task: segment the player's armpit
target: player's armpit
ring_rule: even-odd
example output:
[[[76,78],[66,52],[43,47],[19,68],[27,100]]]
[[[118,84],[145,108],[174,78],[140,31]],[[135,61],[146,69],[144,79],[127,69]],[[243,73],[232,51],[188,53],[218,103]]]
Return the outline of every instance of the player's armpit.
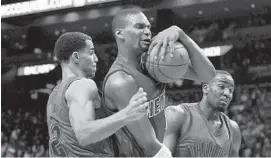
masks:
[[[237,123],[236,122],[231,120],[230,122],[233,133],[232,134],[233,136],[232,141],[233,141],[232,143],[233,145],[231,149],[230,156],[231,157],[239,157],[239,152],[241,144],[241,134],[240,129]]]
[[[133,95],[134,94],[135,94],[139,87],[131,76],[123,72],[119,72],[121,73],[116,73],[108,78],[107,83],[105,87],[106,96],[113,100],[115,105],[116,105],[118,110],[124,109],[129,103],[129,101]],[[140,145],[144,148],[145,152],[148,156],[153,156],[159,151],[162,146],[162,145],[158,140],[156,137],[155,132],[146,114],[144,117],[136,121],[134,121],[126,125],[126,126],[133,135],[139,144]],[[143,89],[144,91],[144,86]]]
[[[163,143],[171,152],[173,154],[174,154],[176,146],[176,141],[178,140],[180,131],[185,119],[185,113],[182,109],[177,106],[170,106],[165,109],[165,113],[167,124],[167,125],[164,138]]]

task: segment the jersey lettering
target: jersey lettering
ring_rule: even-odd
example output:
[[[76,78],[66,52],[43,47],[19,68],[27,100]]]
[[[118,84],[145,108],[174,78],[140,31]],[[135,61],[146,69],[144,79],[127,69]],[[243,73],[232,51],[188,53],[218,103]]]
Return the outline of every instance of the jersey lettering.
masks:
[[[50,154],[51,152],[52,156],[61,157],[66,157],[67,155],[67,154],[63,145],[62,144],[61,140],[62,134],[58,123],[55,119],[51,118],[50,119],[51,124],[50,131],[51,137],[49,142],[49,146],[51,146],[50,150],[51,148]]]
[[[163,91],[163,93],[157,97],[149,101],[148,104],[149,111],[148,114],[149,118],[156,116],[158,114],[164,110],[165,106],[165,91]]]
[[[205,143],[195,144],[188,146],[189,149],[192,157],[228,157],[227,151],[218,145],[211,142],[209,143]]]

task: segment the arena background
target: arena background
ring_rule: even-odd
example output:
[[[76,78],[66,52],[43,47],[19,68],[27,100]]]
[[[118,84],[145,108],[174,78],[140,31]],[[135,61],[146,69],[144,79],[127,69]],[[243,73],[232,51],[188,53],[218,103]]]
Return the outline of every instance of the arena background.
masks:
[[[16,157],[35,157],[48,156],[48,135],[46,123],[46,102],[51,91],[61,78],[61,70],[53,55],[53,47],[56,40],[63,32],[78,31],[86,33],[93,37],[99,60],[98,69],[95,80],[100,88],[104,76],[118,52],[110,30],[112,17],[118,10],[124,7],[135,6],[141,9],[146,15],[153,26],[152,31],[154,35],[161,30],[173,25],[178,25],[203,48],[216,69],[226,69],[233,75],[236,83],[234,98],[226,113],[239,124],[242,136],[242,142],[240,156],[251,157],[260,157],[271,156],[271,147],[270,143],[271,133],[270,121],[271,105],[271,0],[62,0],[36,0],[32,1],[18,0],[1,0],[1,99],[1,155]],[[199,84],[188,80],[182,80],[168,85],[167,92],[167,103],[174,105],[185,102],[195,102],[201,99],[201,88]]]

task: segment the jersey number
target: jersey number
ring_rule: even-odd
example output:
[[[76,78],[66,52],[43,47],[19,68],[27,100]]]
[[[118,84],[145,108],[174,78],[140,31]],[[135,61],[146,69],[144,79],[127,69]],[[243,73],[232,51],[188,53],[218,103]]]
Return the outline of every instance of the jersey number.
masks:
[[[50,140],[51,150],[52,155],[62,157],[66,157],[67,155],[65,150],[61,142],[60,143],[61,137],[61,132],[59,127],[57,123],[54,123],[51,127],[51,132],[52,136]]]

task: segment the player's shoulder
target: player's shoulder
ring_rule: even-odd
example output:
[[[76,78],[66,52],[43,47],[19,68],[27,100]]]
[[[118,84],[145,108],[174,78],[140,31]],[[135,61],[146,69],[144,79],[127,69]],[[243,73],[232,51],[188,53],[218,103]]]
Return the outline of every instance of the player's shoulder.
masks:
[[[229,127],[234,133],[234,135],[240,135],[240,130],[239,126],[237,122],[229,118],[226,114],[222,113],[221,113],[226,119],[226,120],[228,123]]]
[[[237,134],[240,134],[240,130],[239,126],[236,121],[229,119],[229,125],[232,130],[233,131]]]
[[[184,114],[185,112],[183,108],[179,105],[171,105],[173,106],[168,106],[165,110],[166,112],[171,113],[175,115]]]
[[[97,93],[98,91],[97,85],[96,84],[92,79],[82,78],[77,80],[76,80],[72,82],[69,86],[66,91],[66,95],[71,95],[76,94],[77,96],[78,92],[91,93]]]
[[[80,88],[78,89],[82,88],[85,89],[83,88],[89,89],[87,88],[96,89],[97,87],[97,86],[95,82],[94,81],[94,80],[86,78],[82,78],[77,80],[76,80],[71,83],[69,87],[76,88]]]
[[[168,106],[165,110],[165,115],[168,121],[169,120],[176,120],[180,121],[181,120],[185,120],[186,116],[186,113],[184,109],[179,105],[174,106],[174,105],[172,106]]]
[[[182,103],[178,105],[177,106],[181,109],[185,111],[191,111],[191,110],[196,108],[197,107],[199,103],[197,102],[193,102],[195,103]]]
[[[121,71],[118,71],[113,74],[108,77],[105,87],[108,90],[116,90],[122,88],[131,88],[131,86],[135,86],[136,84],[136,82],[134,78],[129,74],[125,72]]]
[[[228,123],[229,125],[230,130],[232,133],[233,146],[236,148],[238,148],[237,151],[240,147],[241,141],[241,133],[238,123],[233,120],[229,119]]]

